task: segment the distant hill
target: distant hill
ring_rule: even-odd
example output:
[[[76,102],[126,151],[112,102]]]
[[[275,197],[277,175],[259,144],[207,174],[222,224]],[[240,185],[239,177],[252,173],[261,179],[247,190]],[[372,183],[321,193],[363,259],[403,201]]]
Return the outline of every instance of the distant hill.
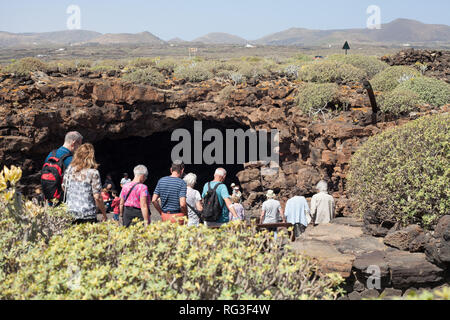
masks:
[[[418,21],[406,19],[398,19],[383,25],[380,30],[370,30],[366,28],[334,30],[314,30],[302,28],[294,28],[268,35],[251,42],[252,44],[265,45],[275,45],[285,46],[294,45],[298,46],[335,45],[342,45],[346,39],[351,43],[368,44],[385,44],[426,43],[430,44],[440,42],[450,44],[450,26],[444,25],[425,24]],[[21,47],[76,44],[98,44],[102,45],[117,44],[133,44],[156,45],[188,43],[192,45],[198,44],[211,45],[246,45],[249,41],[238,36],[220,32],[210,33],[191,41],[184,41],[178,37],[166,42],[149,32],[143,32],[135,34],[126,33],[118,34],[102,34],[97,32],[81,30],[68,30],[66,31],[39,33],[18,33],[0,32],[0,48],[11,47]]]
[[[247,44],[247,40],[237,36],[226,33],[214,32],[216,33],[210,33],[198,38],[194,39],[193,42],[197,42],[207,44],[225,44],[230,45],[234,44],[239,45],[243,45]]]
[[[398,19],[384,25],[383,23],[380,30],[360,29],[324,30],[313,30],[301,28],[293,28],[280,32],[269,35],[254,41],[255,43],[263,45],[304,45],[341,44],[346,40],[359,43],[408,43],[439,42],[450,42],[450,26],[442,25],[425,24],[414,20],[404,19]]]
[[[180,44],[189,43],[189,41],[184,40],[178,37],[171,39],[168,41],[166,41],[170,44]]]
[[[117,34],[104,34],[85,42],[90,43],[96,43],[104,45],[117,44],[138,44],[159,45],[167,43],[149,32],[140,32],[142,33],[132,34],[127,33]]]
[[[101,35],[101,33],[83,30],[67,30],[63,31],[38,33],[16,33],[0,32],[0,47],[6,47],[37,46],[57,44],[63,45],[82,42],[86,42]]]

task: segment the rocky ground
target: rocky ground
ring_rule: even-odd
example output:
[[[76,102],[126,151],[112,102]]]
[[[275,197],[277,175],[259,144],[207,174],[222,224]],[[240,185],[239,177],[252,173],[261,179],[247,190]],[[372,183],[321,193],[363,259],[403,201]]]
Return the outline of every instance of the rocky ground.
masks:
[[[443,80],[450,83],[450,51],[428,50],[421,50],[409,49],[398,52],[394,55],[382,57],[382,60],[392,66],[397,65],[413,65],[420,64],[424,65],[424,74],[433,77]]]
[[[374,237],[365,230],[363,222],[352,218],[337,218],[330,224],[314,227],[310,226],[302,236],[293,243],[294,250],[310,257],[319,263],[322,272],[337,272],[346,279],[345,289],[348,293],[343,299],[358,300],[363,298],[392,297],[399,297],[414,289],[434,288],[450,284],[450,274],[449,270],[450,260],[450,216],[444,216],[433,233],[425,233],[419,226],[410,226],[405,229],[397,230],[393,228],[386,237]],[[370,285],[375,283],[372,279],[374,267],[379,269],[380,287],[371,289]]]

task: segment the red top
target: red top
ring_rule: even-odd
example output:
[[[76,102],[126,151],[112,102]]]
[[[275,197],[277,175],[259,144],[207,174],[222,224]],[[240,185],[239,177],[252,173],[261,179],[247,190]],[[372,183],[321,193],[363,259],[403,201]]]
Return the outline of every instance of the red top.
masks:
[[[107,192],[103,192],[101,193],[103,201],[109,201],[110,199],[109,193]]]
[[[120,214],[120,198],[118,197],[116,197],[112,202],[111,206],[114,210],[114,214]]]

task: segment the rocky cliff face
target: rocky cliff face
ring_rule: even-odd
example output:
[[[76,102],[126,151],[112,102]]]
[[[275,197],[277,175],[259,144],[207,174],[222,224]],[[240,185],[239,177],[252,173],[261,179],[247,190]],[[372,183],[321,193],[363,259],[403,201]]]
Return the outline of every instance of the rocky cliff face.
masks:
[[[280,194],[283,202],[293,195],[312,196],[317,182],[321,179],[329,181],[331,192],[338,200],[338,214],[348,214],[352,212],[345,195],[345,178],[351,156],[366,139],[386,128],[409,120],[381,121],[372,126],[372,113],[369,101],[361,87],[342,86],[340,102],[347,110],[325,115],[312,119],[301,114],[295,102],[299,84],[284,79],[224,89],[228,84],[211,80],[200,84],[168,84],[166,89],[133,85],[105,75],[62,77],[51,77],[38,73],[27,79],[17,79],[6,75],[0,76],[0,165],[17,164],[24,169],[23,190],[29,194],[38,182],[39,172],[47,153],[60,145],[66,132],[76,129],[82,133],[86,142],[99,143],[106,138],[114,140],[132,137],[147,137],[159,132],[171,131],[195,120],[214,121],[221,124],[254,129],[278,129],[280,133],[280,165],[277,175],[265,175],[263,170],[271,164],[246,164],[238,175],[246,200],[245,205],[249,208],[262,200],[266,189],[273,189]]]

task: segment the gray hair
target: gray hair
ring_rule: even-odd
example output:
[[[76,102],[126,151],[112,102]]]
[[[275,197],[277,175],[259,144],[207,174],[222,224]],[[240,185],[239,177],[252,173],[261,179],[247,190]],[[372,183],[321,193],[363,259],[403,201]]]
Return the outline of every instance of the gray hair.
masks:
[[[215,174],[215,176],[219,176],[223,177],[226,176],[227,173],[225,169],[221,168],[218,168],[215,172],[214,176]]]
[[[148,177],[148,170],[146,166],[143,165],[139,165],[135,167],[133,171],[135,177],[138,176],[143,175],[147,177]]]
[[[83,139],[83,137],[80,133],[76,131],[72,131],[72,132],[67,133],[65,137],[65,143],[73,143],[79,141]]]
[[[316,188],[317,188],[319,192],[327,192],[328,190],[328,183],[326,181],[322,180],[317,184]]]
[[[188,186],[193,187],[194,187],[197,181],[197,177],[194,173],[190,173],[186,175],[183,180],[185,181]]]

